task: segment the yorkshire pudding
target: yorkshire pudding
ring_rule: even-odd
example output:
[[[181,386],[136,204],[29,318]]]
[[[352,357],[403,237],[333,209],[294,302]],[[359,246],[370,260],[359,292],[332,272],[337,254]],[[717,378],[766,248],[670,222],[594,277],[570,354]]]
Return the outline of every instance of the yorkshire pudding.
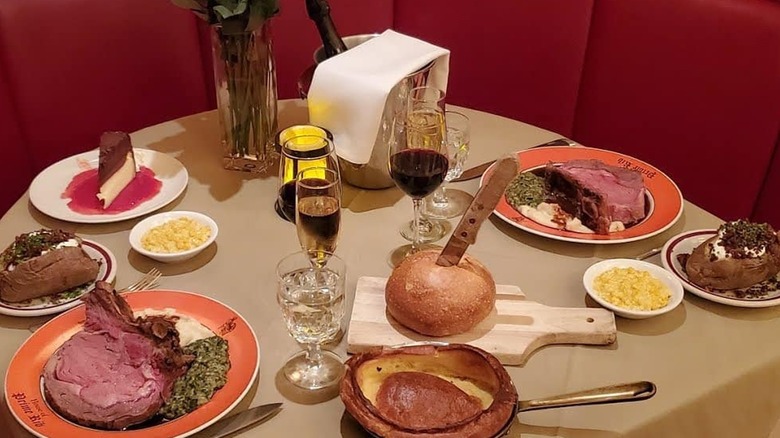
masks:
[[[387,310],[394,319],[404,326],[421,334],[438,337],[452,335],[466,332],[488,316],[495,306],[496,288],[494,279],[488,270],[477,259],[465,254],[457,265],[446,267],[435,264],[440,254],[438,250],[420,251],[408,257],[394,269],[386,284],[385,295]]]
[[[392,438],[422,438],[491,437],[502,431],[511,419],[519,397],[509,375],[497,359],[483,350],[464,344],[426,344],[401,347],[380,347],[351,357],[346,363],[346,373],[340,385],[340,396],[348,412],[368,431],[378,436]]]

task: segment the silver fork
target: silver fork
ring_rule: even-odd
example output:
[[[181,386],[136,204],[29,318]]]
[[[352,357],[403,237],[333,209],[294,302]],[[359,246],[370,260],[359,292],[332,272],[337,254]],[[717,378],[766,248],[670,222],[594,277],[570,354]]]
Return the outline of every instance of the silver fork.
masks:
[[[153,268],[137,281],[133,283],[118,291],[119,292],[130,292],[135,291],[155,288],[159,284],[159,280],[161,276],[161,272],[158,268]]]
[[[158,286],[162,274],[160,270],[156,268],[153,268],[138,280],[122,289],[118,290],[118,292],[131,292],[141,290],[152,289]],[[35,324],[28,327],[28,331],[34,332],[47,322],[43,322],[41,323]]]

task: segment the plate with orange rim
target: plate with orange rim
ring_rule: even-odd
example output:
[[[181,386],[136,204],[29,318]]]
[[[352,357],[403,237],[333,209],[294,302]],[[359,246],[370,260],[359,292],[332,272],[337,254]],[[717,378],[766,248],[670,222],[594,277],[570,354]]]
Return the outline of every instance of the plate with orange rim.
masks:
[[[524,231],[556,240],[578,243],[601,244],[616,244],[642,240],[656,235],[670,228],[680,217],[683,211],[683,197],[677,185],[666,175],[655,167],[641,160],[613,151],[587,147],[551,146],[542,148],[534,148],[517,152],[520,172],[532,171],[542,168],[550,163],[554,164],[574,160],[597,159],[607,164],[638,171],[642,173],[646,190],[646,217],[638,223],[625,228],[625,230],[601,234],[577,232],[560,229],[541,224],[523,215],[509,204],[503,195],[494,211],[497,216],[509,224]],[[480,186],[486,183],[492,171],[492,167],[485,172],[480,182]]]
[[[29,432],[39,437],[53,437],[72,436],[81,438],[104,437],[108,434],[123,438],[186,437],[213,424],[232,410],[248,392],[257,376],[259,368],[259,347],[255,333],[246,321],[233,309],[209,297],[189,292],[166,290],[129,292],[122,295],[134,311],[149,309],[174,309],[174,314],[185,315],[195,319],[228,342],[230,365],[225,386],[216,391],[210,401],[191,412],[174,420],[160,422],[153,425],[120,431],[109,431],[81,426],[58,415],[45,400],[41,376],[44,366],[51,355],[69,338],[82,329],[85,318],[85,306],[81,305],[53,319],[34,332],[17,351],[11,360],[5,377],[4,388],[5,400],[14,418]]]

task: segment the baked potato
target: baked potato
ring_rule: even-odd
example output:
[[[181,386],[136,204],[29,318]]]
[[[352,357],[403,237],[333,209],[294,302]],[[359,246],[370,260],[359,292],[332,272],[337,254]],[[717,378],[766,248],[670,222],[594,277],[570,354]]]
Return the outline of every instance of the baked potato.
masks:
[[[746,288],[770,279],[780,273],[780,236],[767,224],[757,224],[739,220],[724,224],[719,228],[718,233],[695,248],[685,261],[684,266],[690,281],[703,288],[725,290]]]
[[[80,238],[71,233],[60,230],[42,229],[17,236],[14,242],[0,254],[0,300],[13,303],[63,292],[95,280],[99,271],[99,263],[88,255],[82,247]]]

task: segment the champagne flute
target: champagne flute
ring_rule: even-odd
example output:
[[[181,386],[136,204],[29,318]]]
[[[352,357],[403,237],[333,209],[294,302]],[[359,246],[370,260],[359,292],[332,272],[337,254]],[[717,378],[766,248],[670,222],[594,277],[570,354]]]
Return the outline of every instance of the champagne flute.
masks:
[[[458,177],[462,174],[464,165],[470,149],[470,122],[468,116],[455,111],[445,111],[445,117],[447,134],[446,139],[450,163],[449,169],[445,177],[444,182],[431,196],[427,197],[424,207],[424,215],[433,218],[448,219],[462,215],[468,208],[473,200],[473,196],[461,190],[446,188],[447,183]]]
[[[407,256],[420,250],[421,244],[419,233],[419,225],[423,198],[432,193],[442,182],[448,168],[448,160],[445,154],[445,140],[444,111],[436,105],[416,104],[411,99],[406,113],[396,115],[394,134],[389,146],[389,158],[390,176],[401,190],[412,198],[414,207],[413,238],[411,245],[405,245],[392,252],[390,261],[394,267]]]
[[[340,228],[341,210],[341,184],[338,172],[324,167],[310,167],[299,172],[296,179],[296,204],[295,219],[298,238],[302,249],[312,255],[313,261],[319,265],[323,263],[327,254],[335,251]]]
[[[287,329],[295,341],[304,345],[305,349],[291,357],[283,366],[282,373],[291,383],[303,389],[314,390],[324,388],[338,383],[344,374],[344,366],[338,355],[322,349],[321,345],[334,339],[339,332],[344,314],[344,289],[346,274],[346,266],[343,260],[331,253],[326,253],[322,263],[318,265],[311,262],[312,255],[307,251],[300,251],[283,258],[277,265],[276,272],[278,286],[277,297]]]

